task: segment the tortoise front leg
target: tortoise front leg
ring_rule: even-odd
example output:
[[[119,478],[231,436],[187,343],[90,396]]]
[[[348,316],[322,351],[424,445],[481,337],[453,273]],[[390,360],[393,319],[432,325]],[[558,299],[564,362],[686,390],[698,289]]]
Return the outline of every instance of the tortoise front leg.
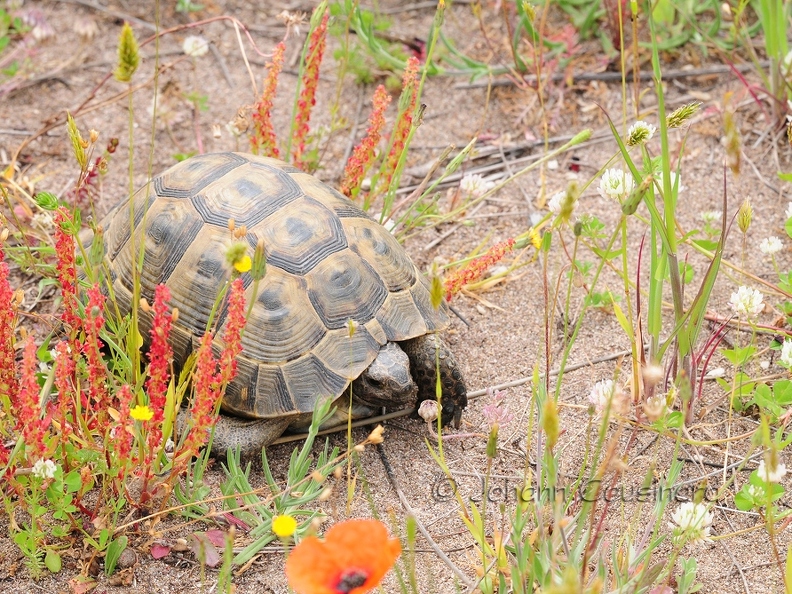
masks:
[[[223,455],[229,450],[240,448],[242,459],[261,454],[261,450],[283,434],[292,419],[288,417],[269,419],[244,419],[221,414],[215,427],[212,451],[214,455]]]
[[[270,419],[245,419],[229,416],[221,413],[215,426],[212,452],[216,457],[224,456],[228,450],[239,448],[243,459],[260,455],[262,449],[281,436],[293,419],[292,417],[286,417]],[[177,427],[180,433],[188,422],[189,412],[183,408],[177,414]]]
[[[399,343],[409,358],[412,375],[418,387],[418,395],[416,406],[428,399],[436,400],[436,371],[439,367],[442,391],[441,406],[441,423],[445,425],[452,421],[456,428],[460,424],[462,412],[467,405],[466,386],[458,365],[452,353],[437,334],[427,334]]]

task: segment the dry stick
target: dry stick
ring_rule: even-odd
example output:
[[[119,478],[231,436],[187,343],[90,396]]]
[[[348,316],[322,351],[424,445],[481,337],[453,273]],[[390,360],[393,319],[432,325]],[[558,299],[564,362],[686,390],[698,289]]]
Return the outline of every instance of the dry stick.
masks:
[[[4,85],[0,86],[0,98],[43,83],[52,80],[60,82],[70,89],[71,87],[68,81],[61,77],[62,76],[75,71],[79,71],[83,72],[92,68],[105,67],[115,64],[115,62],[105,61],[99,61],[75,66],[69,66],[65,63],[42,75],[19,82],[16,86],[8,87]],[[159,52],[160,57],[170,56],[183,55],[183,50],[168,50]],[[147,56],[141,56],[143,61],[154,58]],[[33,134],[33,130],[26,133],[17,135],[26,135]]]
[[[244,46],[240,32],[238,22],[234,18],[233,23],[240,51],[247,70],[249,74],[254,94],[254,98],[258,98],[258,92],[255,78],[245,51]]]
[[[423,248],[424,251],[428,251],[443,241],[448,237],[454,233],[464,225],[461,223],[457,223],[439,237],[434,240],[430,242],[425,246]],[[486,205],[486,201],[485,201],[478,204],[470,213],[471,216],[478,212],[482,208]]]
[[[356,428],[410,415],[415,412],[417,408],[409,408],[381,415],[353,421],[351,425]],[[532,381],[532,376],[524,377],[471,392],[467,394],[468,399],[475,399],[485,395],[490,391],[500,390],[520,386]],[[627,349],[592,359],[582,363],[567,366],[564,372],[571,372],[586,367],[616,359],[631,354],[631,350]],[[308,437],[307,433],[284,435],[272,442],[272,445],[302,440]],[[348,423],[320,430],[316,435],[325,435],[348,430]],[[551,370],[550,377],[556,376],[560,370]]]
[[[750,594],[750,589],[742,566],[738,562],[738,561],[731,552],[730,548],[726,546],[722,541],[718,541],[719,546],[725,551],[730,558],[732,563],[732,567],[737,570],[743,583],[743,587],[746,593]],[[718,509],[721,514],[728,524],[732,532],[737,531],[729,516],[723,509]],[[715,507],[719,508],[719,506]],[[730,572],[731,574],[731,567]]]
[[[515,177],[515,171],[511,168],[512,163],[507,159],[504,149],[503,145],[499,143],[497,146],[501,159],[501,163],[502,163],[509,177]],[[532,200],[520,183],[517,186],[524,198],[527,204],[531,204]]]
[[[592,134],[591,139],[574,146],[575,150],[585,148],[609,140],[612,136],[609,130],[604,129],[599,132]],[[494,163],[476,168],[471,168],[466,173],[477,173],[482,174],[502,170],[503,166],[499,163]],[[533,154],[522,157],[516,158],[509,162],[511,165],[524,164],[544,158],[544,154]],[[462,179],[463,175],[460,173],[455,173],[445,178],[438,186],[438,188],[447,186]],[[549,143],[553,140],[560,142],[568,142],[573,136],[553,138]],[[412,191],[415,186],[407,186],[402,188],[396,193],[403,193]],[[541,142],[535,146],[543,146],[545,142]],[[510,152],[507,148],[506,152]]]
[[[752,64],[742,64],[740,65],[723,65],[706,67],[695,69],[680,69],[663,72],[663,79],[684,78],[694,76],[702,76],[720,74],[727,74],[734,71],[743,72],[750,71],[756,67]],[[572,83],[592,81],[622,82],[622,72],[602,72],[600,73],[580,73],[571,75]],[[453,88],[461,89],[484,88],[490,86],[511,86],[517,84],[511,79],[501,79],[486,83],[470,83],[457,85]],[[569,78],[566,73],[556,73],[547,78],[553,81],[563,81]],[[638,73],[639,80],[653,80],[655,73],[648,71]],[[537,75],[527,75],[522,77],[522,82],[535,83],[537,79]],[[769,65],[769,61],[760,61],[758,67],[765,67]],[[633,77],[631,72],[626,77],[627,82],[632,82]]]
[[[437,4],[436,0],[428,0],[419,2],[409,5],[402,5],[392,8],[378,10],[378,12],[383,15],[387,15],[396,14],[404,12],[417,11],[425,9],[437,9]],[[454,4],[472,4],[472,0],[455,0]]]
[[[404,198],[399,202],[392,206],[391,213],[397,213],[401,208],[407,204],[415,202],[428,186],[432,176],[437,170],[441,164],[453,149],[453,146],[449,146],[444,149],[440,157],[434,160],[431,164],[429,170],[418,185]]]
[[[531,213],[531,211],[507,211],[509,212],[488,213],[484,213],[472,215],[468,215],[463,218],[466,220],[477,219],[496,218],[505,217],[512,216],[510,217],[529,216]]]
[[[209,48],[218,64],[229,87],[234,88],[235,86],[229,70],[226,64],[225,60],[222,55],[217,48],[214,43],[209,43]]]
[[[89,0],[57,0],[62,3],[68,3],[81,5],[105,13],[109,15],[135,24],[150,30],[156,30],[156,26],[153,24],[128,14],[105,7]]]
[[[761,174],[752,160],[741,149],[741,157],[749,164],[757,178],[765,185],[775,193],[779,195],[784,194],[781,190],[773,185]]]
[[[377,444],[377,449],[387,475],[392,486],[396,492],[403,507],[406,513],[413,517],[419,530],[431,547],[437,556],[449,567],[461,582],[469,589],[473,588],[473,584],[469,579],[451,560],[433,539],[420,520],[401,489],[392,467],[384,449],[383,444]]]

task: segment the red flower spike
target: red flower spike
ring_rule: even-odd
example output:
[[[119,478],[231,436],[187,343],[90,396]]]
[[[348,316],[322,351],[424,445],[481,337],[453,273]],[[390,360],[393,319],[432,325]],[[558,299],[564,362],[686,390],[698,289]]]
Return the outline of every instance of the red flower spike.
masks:
[[[493,246],[484,254],[474,259],[462,267],[451,272],[444,280],[443,287],[446,294],[446,300],[450,301],[453,295],[457,293],[466,285],[479,279],[489,267],[500,261],[505,255],[513,250],[515,241],[512,237],[506,241],[497,244]]]
[[[42,410],[40,406],[40,390],[36,377],[38,366],[37,347],[32,335],[29,335],[24,348],[21,369],[21,378],[19,384],[19,391],[15,400],[15,407],[18,412],[17,430],[21,432],[24,444],[28,450],[28,461],[32,463],[36,461],[47,457],[45,440],[50,422],[49,414],[42,419]]]
[[[80,328],[81,321],[78,312],[77,287],[77,277],[75,259],[75,246],[73,237],[62,228],[72,226],[73,221],[66,209],[59,207],[55,215],[55,244],[57,259],[56,267],[62,292],[63,306],[62,320],[72,331]]]
[[[8,464],[10,457],[10,452],[1,441],[0,443],[0,467],[4,467]],[[4,474],[0,474],[0,478],[4,480],[9,480],[14,477],[14,467],[10,466]]]
[[[297,594],[362,594],[376,587],[393,565],[401,552],[400,540],[389,538],[387,528],[378,520],[363,519],[346,521],[335,525],[328,530],[323,541],[313,537],[307,537],[292,550],[287,559],[285,569],[289,584]]]
[[[351,198],[358,192],[364,177],[372,163],[385,121],[384,112],[391,100],[390,96],[383,85],[378,85],[373,98],[373,109],[369,119],[369,125],[366,136],[355,148],[347,164],[341,186],[341,192]]]
[[[133,399],[133,394],[131,388],[127,385],[123,385],[116,395],[119,403],[119,419],[117,423],[114,423],[114,441],[117,461],[129,461],[133,443],[133,421],[130,415],[130,405]],[[121,469],[126,470],[127,464],[121,464]]]
[[[326,44],[327,26],[330,13],[326,10],[321,22],[311,33],[302,80],[302,86],[297,106],[297,112],[294,119],[294,123],[292,143],[292,159],[293,165],[303,169],[305,164],[301,158],[306,149],[305,143],[309,130],[309,122],[312,109],[316,102],[316,93],[318,85],[320,64],[322,60]]]
[[[66,438],[73,430],[72,424],[69,419],[69,412],[74,410],[73,400],[76,393],[74,382],[76,367],[69,343],[62,340],[55,346],[55,384],[58,394],[58,408],[56,412],[56,419],[60,425],[62,438]]]
[[[105,298],[97,284],[87,291],[89,300],[86,310],[84,323],[85,335],[85,341],[82,345],[82,351],[85,356],[87,364],[89,385],[88,404],[94,416],[88,424],[89,428],[94,428],[106,419],[108,402],[108,390],[106,382],[107,372],[101,353],[103,344],[99,337],[100,332],[104,326],[104,304]]]
[[[261,97],[253,107],[251,118],[253,122],[254,130],[250,138],[251,152],[269,157],[279,158],[279,152],[271,115],[278,80],[283,64],[285,49],[285,42],[280,42],[275,48],[273,53],[272,62],[267,65],[268,73]]]
[[[194,392],[194,400],[190,414],[192,426],[177,458],[187,458],[197,454],[199,449],[207,442],[207,430],[214,426],[218,418],[214,413],[216,402],[220,395],[220,389],[215,372],[218,363],[212,352],[212,335],[207,331],[203,336],[197,353],[193,380]]]
[[[403,75],[402,90],[399,101],[400,109],[391,137],[391,146],[381,171],[378,193],[386,192],[391,182],[411,129],[413,116],[416,106],[419,83],[417,75],[419,64],[419,60],[415,57],[411,57],[408,61]]]
[[[218,384],[226,384],[233,380],[236,375],[237,365],[236,358],[242,352],[241,339],[241,334],[246,322],[246,307],[245,290],[243,281],[241,276],[233,281],[229,295],[227,319],[223,334],[223,341],[224,347],[220,355],[220,370],[216,380]]]
[[[16,394],[18,389],[15,374],[15,351],[14,347],[15,319],[16,312],[13,303],[13,291],[9,282],[9,268],[4,259],[4,253],[0,245],[0,394]]]
[[[164,418],[164,411],[170,378],[170,367],[173,355],[169,340],[171,329],[172,317],[167,304],[171,297],[168,287],[164,285],[158,285],[155,289],[152,326],[150,333],[151,341],[149,352],[149,367],[146,388],[150,407],[153,413],[153,417],[148,425],[148,464],[153,453],[162,440],[162,422]]]

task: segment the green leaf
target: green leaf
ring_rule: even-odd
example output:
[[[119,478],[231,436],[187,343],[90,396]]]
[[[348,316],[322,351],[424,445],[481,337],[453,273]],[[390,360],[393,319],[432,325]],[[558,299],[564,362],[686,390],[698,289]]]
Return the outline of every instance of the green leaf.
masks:
[[[679,411],[674,411],[667,416],[667,427],[676,429],[682,427],[684,423],[684,415]]]
[[[792,404],[792,381],[784,379],[776,382],[773,387],[773,393],[775,401],[782,406],[787,406]]]
[[[66,488],[66,493],[75,493],[79,491],[82,486],[82,480],[81,475],[79,471],[75,469],[67,474],[64,478],[64,484]]]
[[[753,356],[756,351],[756,347],[751,345],[744,347],[735,347],[732,349],[722,349],[721,351],[722,355],[734,365],[737,366],[742,366]]]
[[[53,550],[47,550],[44,560],[44,564],[51,573],[59,573],[62,567],[62,562],[61,557],[59,553]]]
[[[753,498],[748,495],[748,485],[744,485],[741,490],[735,495],[734,500],[735,506],[741,511],[750,511],[754,506]]]

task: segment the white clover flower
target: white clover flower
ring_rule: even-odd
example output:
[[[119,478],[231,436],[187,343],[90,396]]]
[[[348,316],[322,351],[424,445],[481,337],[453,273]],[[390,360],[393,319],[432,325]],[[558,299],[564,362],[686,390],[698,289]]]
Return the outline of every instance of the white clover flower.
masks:
[[[780,360],[781,364],[788,368],[792,368],[792,340],[785,340],[782,346]]]
[[[788,206],[785,212],[786,219],[792,218],[792,202],[790,202],[789,201]]]
[[[721,221],[722,217],[722,211],[707,211],[700,213],[701,219],[707,224],[711,225]]]
[[[48,459],[46,460],[40,459],[33,465],[32,472],[33,476],[43,480],[55,478],[54,477],[58,467],[52,460]]]
[[[776,236],[772,236],[763,239],[760,244],[760,251],[765,254],[769,255],[773,255],[777,253],[783,249],[783,245],[780,239]]]
[[[598,190],[600,194],[603,198],[613,198],[617,200],[622,200],[629,195],[635,185],[632,175],[626,173],[619,168],[612,168],[606,170],[601,177]]]
[[[685,541],[690,542],[698,542],[703,541],[710,542],[710,528],[712,523],[713,517],[712,513],[707,510],[706,504],[701,503],[685,502],[673,513],[672,518],[673,523],[668,525],[673,529],[675,540],[680,540],[684,537]]]
[[[643,405],[643,409],[646,416],[650,422],[656,421],[665,415],[667,408],[666,396],[663,394],[657,394],[646,399]]]
[[[495,186],[495,182],[486,180],[479,174],[467,173],[460,182],[460,189],[473,199],[481,196],[490,190]]]
[[[615,387],[614,381],[609,379],[597,382],[593,387],[588,397],[590,404],[593,405],[598,413],[602,412],[607,407],[608,403],[614,395]]]
[[[548,202],[548,208],[552,213],[556,215],[560,214],[562,205],[566,195],[566,191],[562,191],[556,193],[552,195]]]
[[[199,57],[205,55],[209,49],[209,45],[207,40],[200,36],[189,36],[184,39],[182,47],[184,54],[194,57]]]
[[[778,483],[783,479],[787,472],[785,464],[779,462],[774,469],[767,468],[764,458],[759,464],[757,471],[759,477],[767,483]]]
[[[730,301],[730,305],[736,314],[740,316],[744,316],[751,318],[756,316],[763,311],[764,307],[763,300],[763,296],[760,291],[746,286],[740,286],[737,291],[731,294]]]
[[[653,136],[656,131],[656,127],[640,120],[634,123],[628,130],[627,135],[627,145],[635,145],[648,142]]]

